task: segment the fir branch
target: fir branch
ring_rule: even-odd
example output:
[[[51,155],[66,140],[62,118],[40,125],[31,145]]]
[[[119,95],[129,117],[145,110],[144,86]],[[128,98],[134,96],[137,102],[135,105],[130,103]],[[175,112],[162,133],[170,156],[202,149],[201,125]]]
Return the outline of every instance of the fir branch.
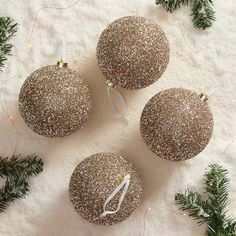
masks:
[[[16,156],[14,155],[10,158],[0,158],[0,177],[6,178],[6,182],[4,186],[0,190],[0,213],[4,211],[10,203],[19,198],[24,198],[28,194],[29,190],[29,186],[26,180],[29,176],[37,175],[43,171],[43,163],[41,159],[37,159],[37,155],[33,154],[34,155],[29,155],[21,159],[21,155]]]
[[[217,206],[219,213],[222,213],[228,203],[228,192],[229,178],[227,178],[228,171],[224,169],[220,166],[216,164],[213,164],[209,166],[210,170],[205,175],[204,183],[205,185],[205,191],[211,195],[209,197],[211,204],[215,204],[214,208],[215,207]]]
[[[212,7],[213,5],[213,1],[211,0],[192,0],[192,5],[191,3],[192,9],[191,8],[192,14],[190,15],[194,18],[192,19],[194,27],[205,30],[207,28],[211,27],[213,23],[214,20],[215,22],[215,12]]]
[[[213,9],[213,0],[156,0],[156,4],[162,6],[168,12],[173,12],[179,8],[183,5],[191,5],[191,12],[192,10],[191,16],[193,17],[192,21],[194,27],[200,29],[204,30],[212,26],[213,22],[214,20],[215,22],[215,12]]]
[[[181,205],[180,210],[188,212],[190,216],[197,220],[199,224],[205,223],[208,225],[206,235],[211,236],[236,236],[236,222],[234,219],[227,217],[226,212],[227,214],[226,208],[228,205],[228,192],[229,180],[227,176],[228,172],[219,165],[215,164],[209,166],[210,170],[205,174],[204,185],[205,183],[205,190],[208,196],[208,200],[203,200],[203,198],[200,194],[192,192],[188,190],[183,194],[176,194],[175,199],[177,204]]]
[[[167,12],[173,12],[177,9],[181,7],[181,5],[188,5],[189,1],[190,0],[156,0],[156,4],[158,5],[162,5],[163,8],[167,10]]]
[[[2,71],[2,69],[6,60],[7,60],[7,56],[11,55],[11,52],[13,45],[7,42],[15,35],[15,34],[17,30],[17,23],[13,22],[15,21],[9,17],[0,17],[0,71]]]
[[[201,195],[197,193],[188,190],[183,194],[177,194],[175,195],[175,199],[177,204],[182,205],[179,209],[183,211],[187,211],[189,212],[189,216],[193,217],[196,220],[198,220],[198,223],[201,224],[208,222],[210,214],[209,209],[209,205],[208,201],[203,200]]]
[[[43,171],[43,163],[41,159],[37,159],[37,155],[33,154],[34,155],[29,155],[23,158],[22,159],[20,155],[16,156],[14,155],[10,158],[4,158],[0,157],[0,177],[5,177],[3,176],[12,177],[16,177],[20,176],[23,178],[27,178],[34,175],[38,175],[39,173]]]
[[[0,190],[0,213],[4,211],[8,206],[9,204],[17,199],[25,197],[29,191],[29,186],[27,182],[24,181],[26,180],[19,178],[18,180],[14,178],[7,178],[5,186],[3,186]]]

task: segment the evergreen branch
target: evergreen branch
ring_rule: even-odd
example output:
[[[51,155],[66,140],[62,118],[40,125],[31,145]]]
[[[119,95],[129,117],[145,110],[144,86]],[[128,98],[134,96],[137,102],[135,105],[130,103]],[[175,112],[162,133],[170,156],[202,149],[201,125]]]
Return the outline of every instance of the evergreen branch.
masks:
[[[14,155],[10,158],[0,158],[0,177],[6,177],[6,182],[4,186],[0,190],[0,213],[4,211],[8,206],[12,202],[20,198],[24,198],[28,194],[29,190],[29,186],[26,180],[29,176],[38,175],[43,169],[43,163],[41,159],[37,159],[37,155],[33,154],[34,155],[29,155],[22,159],[20,155],[16,156]]]
[[[26,196],[29,191],[29,186],[27,182],[24,181],[26,180],[19,178],[18,180],[14,178],[7,178],[5,186],[3,186],[0,190],[0,213],[4,211],[8,206],[10,203],[11,202],[15,201],[16,199],[23,198]]]
[[[156,0],[156,4],[158,5],[162,5],[163,8],[167,10],[167,12],[173,12],[177,9],[181,7],[181,5],[188,5],[189,1],[190,0]]]
[[[43,163],[41,159],[37,159],[37,155],[33,154],[34,155],[29,155],[23,158],[22,159],[20,155],[16,156],[14,155],[10,158],[1,158],[0,156],[0,177],[5,177],[3,176],[12,177],[16,177],[27,178],[34,175],[38,175],[39,173],[43,171]]]
[[[228,194],[229,178],[227,178],[227,176],[228,172],[220,166],[216,164],[213,164],[209,166],[210,170],[204,175],[205,177],[204,183],[205,185],[205,191],[211,195],[209,197],[211,205],[215,205],[220,211],[219,213],[221,213],[227,205],[228,203]]]
[[[181,205],[180,210],[188,212],[191,217],[198,220],[199,224],[205,223],[208,225],[206,235],[211,236],[236,236],[236,221],[233,219],[226,216],[226,208],[228,204],[228,192],[229,180],[227,176],[228,172],[219,165],[215,164],[209,166],[210,170],[206,173],[204,181],[206,193],[208,194],[208,200],[203,200],[203,198],[200,194],[192,192],[188,190],[183,194],[176,194],[175,199],[177,204]]]
[[[189,216],[191,216],[196,220],[198,220],[198,223],[201,224],[208,222],[210,216],[209,213],[209,204],[207,201],[203,200],[200,194],[188,190],[183,194],[179,194],[179,193],[175,195],[175,199],[177,204],[182,205],[179,209],[183,211],[187,211],[189,214]]]
[[[228,218],[225,223],[224,227],[229,234],[229,236],[235,236],[236,234],[236,221],[231,218]]]
[[[213,22],[214,20],[215,22],[215,12],[213,9],[213,0],[156,0],[156,5],[161,5],[168,12],[173,12],[179,8],[183,5],[191,5],[191,12],[192,10],[191,16],[193,17],[192,21],[194,27],[200,29],[204,30],[212,26]]]
[[[192,7],[191,12],[192,10],[191,16],[194,18],[192,19],[194,27],[205,30],[207,28],[208,28],[212,26],[213,21],[215,21],[215,12],[212,7],[213,5],[213,4],[212,0],[192,0],[192,4],[191,5]]]
[[[6,60],[7,60],[7,56],[11,55],[11,52],[13,45],[7,42],[15,35],[15,34],[17,30],[17,23],[13,22],[15,21],[9,17],[0,17],[0,71],[2,71],[2,69]]]

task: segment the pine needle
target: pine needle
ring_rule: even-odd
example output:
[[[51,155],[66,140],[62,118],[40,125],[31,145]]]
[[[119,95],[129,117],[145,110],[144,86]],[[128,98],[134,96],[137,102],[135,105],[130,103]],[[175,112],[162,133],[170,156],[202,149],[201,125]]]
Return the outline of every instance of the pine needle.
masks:
[[[29,186],[27,182],[24,181],[26,180],[19,178],[18,180],[14,178],[7,178],[5,185],[0,190],[0,213],[4,211],[8,206],[9,204],[17,199],[25,197],[29,191]]]
[[[43,168],[43,163],[41,159],[37,159],[37,155],[33,154],[34,155],[30,155],[23,158],[19,155],[18,156],[14,155],[10,158],[4,158],[0,157],[0,177],[6,176],[9,177],[16,177],[20,176],[26,178],[35,175],[35,176],[42,172]]]
[[[42,160],[37,158],[37,155],[33,154],[34,155],[29,155],[25,157],[21,157],[21,155],[16,156],[14,155],[10,158],[4,158],[0,157],[0,177],[5,178],[6,180],[5,184],[0,190],[0,213],[4,211],[8,206],[12,202],[20,198],[24,198],[28,194],[29,190],[29,186],[26,179],[32,176],[37,175],[43,171],[43,164]]]
[[[15,21],[9,17],[0,17],[0,70],[1,72],[7,59],[7,56],[11,55],[11,52],[13,45],[9,43],[9,41],[15,34],[17,30],[17,23],[13,22]]]
[[[205,192],[208,197],[206,201],[200,193],[195,193],[188,190],[183,194],[177,193],[175,196],[175,200],[178,205],[181,205],[180,210],[188,212],[189,216],[193,217],[200,224],[206,223],[208,225],[206,235],[211,236],[236,236],[236,221],[226,215],[226,208],[229,204],[228,199],[228,194],[229,180],[227,176],[228,172],[219,165],[215,164],[209,166],[209,170],[210,171],[206,172],[204,181],[205,187]]]
[[[194,27],[204,30],[212,26],[213,22],[214,20],[215,22],[215,12],[212,7],[213,5],[213,4],[212,0],[193,0],[191,4],[192,8],[191,11],[192,11],[191,15],[193,18],[192,20]]]
[[[162,5],[163,8],[167,10],[167,12],[171,12],[171,13],[175,11],[176,10],[182,6],[180,5],[187,5],[189,4],[189,0],[156,0],[156,4],[158,5]]]
[[[212,25],[215,20],[215,12],[213,9],[213,1],[211,0],[156,0],[156,4],[161,6],[168,12],[173,12],[179,8],[184,5],[191,5],[191,9],[192,13],[191,13],[193,25],[196,28],[204,30],[212,26]]]

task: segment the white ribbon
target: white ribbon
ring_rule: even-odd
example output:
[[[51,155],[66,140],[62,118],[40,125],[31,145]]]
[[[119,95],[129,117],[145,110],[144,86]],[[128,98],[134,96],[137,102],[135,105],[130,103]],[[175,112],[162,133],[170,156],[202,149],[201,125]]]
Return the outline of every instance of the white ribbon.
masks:
[[[123,201],[126,195],[130,184],[131,178],[130,174],[127,174],[124,178],[124,179],[110,195],[106,200],[103,206],[103,212],[100,216],[100,218],[102,218],[106,216],[106,215],[113,214],[117,213],[119,211]],[[125,187],[124,188],[120,196],[120,197],[117,208],[115,211],[107,211],[106,208],[107,205],[115,196],[123,187]]]
[[[217,90],[218,85],[219,84],[215,83],[209,87],[205,92],[205,93],[208,97],[212,95],[214,92],[215,94],[216,88]]]
[[[66,47],[64,38],[62,38],[59,45],[59,55],[61,60],[64,60],[66,56]]]
[[[123,118],[127,120],[127,112],[128,114],[127,104],[125,100],[121,94],[116,90],[113,88],[109,86],[107,86],[108,100],[113,114],[121,118]],[[119,102],[121,106],[121,110],[119,111],[114,104],[112,97],[113,96],[117,97],[116,98]]]
[[[205,102],[206,101],[207,101],[210,96],[215,93],[216,90],[218,86],[219,85],[215,83],[213,84],[209,87],[209,88],[205,90],[205,92],[200,94],[201,100]]]

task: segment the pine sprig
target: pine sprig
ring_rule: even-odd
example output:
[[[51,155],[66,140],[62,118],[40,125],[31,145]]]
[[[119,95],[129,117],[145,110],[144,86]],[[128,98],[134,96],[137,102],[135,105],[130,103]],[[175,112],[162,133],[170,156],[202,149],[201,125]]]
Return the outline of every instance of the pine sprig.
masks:
[[[167,12],[173,12],[177,9],[181,7],[181,5],[188,5],[189,1],[190,0],[156,0],[156,4],[158,5],[162,5],[163,8],[167,10]]]
[[[8,206],[12,202],[20,198],[24,198],[28,194],[29,190],[29,186],[26,179],[34,175],[36,176],[43,171],[43,164],[42,160],[37,158],[37,157],[34,153],[33,155],[29,155],[23,158],[22,159],[21,155],[16,156],[14,155],[10,158],[0,158],[0,177],[5,178],[6,182],[4,186],[0,189],[0,213],[4,211]]]
[[[190,216],[197,220],[200,225],[204,223],[208,222],[210,215],[209,209],[209,205],[208,201],[204,200],[200,194],[198,193],[193,192],[189,190],[188,190],[183,194],[176,194],[175,199],[177,204],[181,204],[182,205],[179,209],[183,211],[188,211]]]
[[[10,158],[4,158],[0,157],[0,177],[6,176],[9,177],[16,177],[20,176],[24,178],[27,178],[34,175],[38,175],[43,169],[43,163],[41,159],[37,159],[37,155],[33,154],[34,155],[30,155],[23,158],[22,159],[20,155],[14,155]]]
[[[23,179],[19,178],[20,179],[11,178],[7,178],[5,185],[0,190],[0,213],[4,211],[8,206],[11,202],[15,201],[16,199],[23,198],[28,194],[29,190],[29,186],[27,182]]]
[[[234,219],[227,217],[227,213],[226,208],[228,205],[228,192],[229,180],[227,176],[228,172],[219,165],[215,164],[209,166],[210,170],[205,174],[204,185],[205,183],[205,192],[207,193],[208,199],[206,200],[198,193],[193,192],[188,190],[183,194],[179,193],[175,195],[176,204],[181,205],[180,210],[188,212],[190,216],[197,220],[199,224],[205,223],[208,225],[206,235],[211,236],[236,236],[236,222]]]
[[[192,10],[191,16],[193,17],[192,21],[195,28],[202,29],[204,30],[212,26],[213,22],[214,20],[215,22],[215,12],[212,7],[213,5],[213,1],[211,0],[193,0],[192,4],[191,5],[192,7],[191,12]]]
[[[212,26],[212,25],[215,20],[215,12],[213,9],[213,0],[156,0],[156,4],[161,6],[169,12],[173,12],[179,8],[183,5],[191,5],[191,13],[193,25],[196,28],[204,30]]]
[[[0,17],[0,71],[2,71],[2,69],[6,60],[7,60],[7,56],[11,55],[11,52],[13,45],[9,43],[9,41],[15,34],[17,30],[17,23],[13,22],[15,21],[9,17]]]

